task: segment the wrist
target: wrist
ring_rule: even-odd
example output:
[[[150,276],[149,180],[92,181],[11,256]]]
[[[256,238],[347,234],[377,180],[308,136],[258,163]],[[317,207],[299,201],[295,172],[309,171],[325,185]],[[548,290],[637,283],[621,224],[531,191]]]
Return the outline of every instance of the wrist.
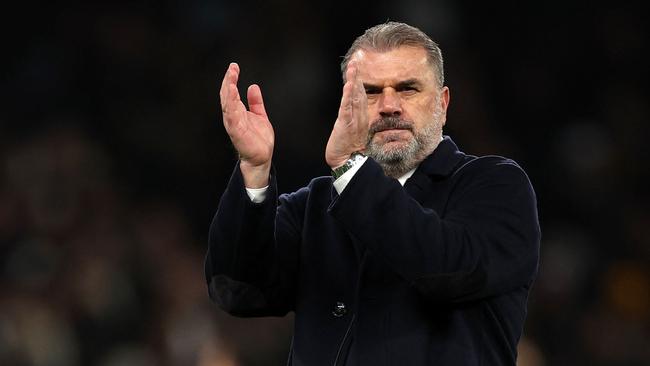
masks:
[[[269,185],[269,179],[271,167],[271,162],[264,163],[260,165],[252,165],[246,161],[242,160],[240,162],[240,168],[244,182],[245,188],[261,188],[265,187]]]
[[[331,170],[335,170],[341,167],[346,164],[349,159],[349,156],[348,158],[342,159],[333,160],[332,162],[328,162],[328,166],[329,165]]]
[[[342,166],[349,160],[354,156],[358,155],[365,156],[365,154],[363,154],[362,150],[357,150],[359,151],[355,151],[348,155],[337,156],[336,158],[326,158],[326,161],[331,170],[334,170],[341,167]]]
[[[335,180],[342,176],[343,174],[364,161],[365,157],[364,153],[359,152],[355,152],[350,155],[350,157],[343,162],[343,163],[336,167],[332,168],[332,175]]]

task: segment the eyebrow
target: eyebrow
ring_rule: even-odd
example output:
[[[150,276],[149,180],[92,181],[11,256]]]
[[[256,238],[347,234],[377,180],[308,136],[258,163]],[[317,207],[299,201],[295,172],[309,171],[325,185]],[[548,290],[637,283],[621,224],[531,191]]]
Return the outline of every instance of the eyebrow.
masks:
[[[408,87],[419,87],[421,84],[419,80],[412,78],[413,79],[408,79],[404,81],[397,83],[396,88],[397,89]]]
[[[393,86],[396,89],[402,89],[408,87],[419,87],[421,86],[421,82],[415,78],[411,78],[403,81],[398,82],[397,84]],[[363,83],[365,89],[384,89],[381,86],[367,83]]]

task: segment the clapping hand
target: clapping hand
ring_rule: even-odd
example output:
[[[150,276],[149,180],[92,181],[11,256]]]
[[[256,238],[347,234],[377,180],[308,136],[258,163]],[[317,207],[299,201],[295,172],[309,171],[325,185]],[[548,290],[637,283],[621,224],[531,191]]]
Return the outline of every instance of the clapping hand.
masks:
[[[237,86],[240,70],[236,63],[230,63],[223,80],[220,91],[220,99],[224,126],[235,148],[239,154],[240,166],[246,187],[251,188],[260,188],[268,185],[268,181],[274,145],[274,131],[265,109],[260,87],[255,84],[249,86],[247,92],[248,110],[241,100]]]
[[[363,84],[359,77],[356,63],[351,61],[346,71],[346,83],[344,84],[341,102],[337,118],[335,123],[326,148],[325,158],[328,165],[333,169],[343,165],[350,157],[352,153],[365,150],[368,136],[368,121],[367,98]]]

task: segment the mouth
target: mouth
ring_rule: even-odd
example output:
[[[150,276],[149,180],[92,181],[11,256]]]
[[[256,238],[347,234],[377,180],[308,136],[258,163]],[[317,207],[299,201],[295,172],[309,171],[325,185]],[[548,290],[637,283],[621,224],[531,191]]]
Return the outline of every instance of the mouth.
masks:
[[[407,128],[387,128],[385,129],[380,129],[374,133],[374,135],[383,136],[394,136],[396,137],[405,133],[411,133],[411,129]]]
[[[375,133],[372,140],[376,143],[383,146],[387,146],[395,144],[401,145],[408,142],[412,137],[410,129],[404,128],[392,128],[390,129],[383,129]]]
[[[410,131],[410,128],[403,128],[398,127],[394,128],[383,128],[376,130],[375,134],[376,133],[377,133],[389,131]]]
[[[397,132],[402,131],[413,131],[413,123],[403,120],[398,117],[385,117],[378,120],[371,124],[369,133],[374,134],[389,131],[393,131]]]
[[[402,144],[412,139],[414,135],[413,130],[413,123],[402,119],[398,117],[384,117],[375,121],[369,128],[369,144],[372,140],[376,144],[384,146],[388,144],[392,145],[394,143]]]

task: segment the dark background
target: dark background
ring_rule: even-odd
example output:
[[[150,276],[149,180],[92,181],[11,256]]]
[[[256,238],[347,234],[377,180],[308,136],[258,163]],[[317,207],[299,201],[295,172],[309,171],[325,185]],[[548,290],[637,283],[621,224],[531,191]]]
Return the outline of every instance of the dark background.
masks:
[[[254,82],[261,85],[276,134],[275,160],[281,192],[292,191],[329,170],[322,157],[341,94],[339,63],[353,39],[370,26],[388,20],[404,21],[422,29],[441,45],[445,59],[446,79],[452,95],[446,131],[466,153],[505,155],[518,161],[527,171],[537,192],[543,237],[540,274],[529,300],[529,315],[520,349],[520,365],[650,365],[650,213],[648,206],[648,22],[643,12],[622,2],[601,5],[554,1],[519,4],[514,2],[475,4],[469,1],[318,2],[288,1],[270,2],[193,0],[107,4],[24,2],[3,7],[1,18],[0,161],[0,365],[282,365],[286,359],[292,318],[237,319],[224,314],[208,301],[202,270],[208,226],[237,158],[221,125],[217,88],[229,62],[238,61],[242,70],[240,90]]]

